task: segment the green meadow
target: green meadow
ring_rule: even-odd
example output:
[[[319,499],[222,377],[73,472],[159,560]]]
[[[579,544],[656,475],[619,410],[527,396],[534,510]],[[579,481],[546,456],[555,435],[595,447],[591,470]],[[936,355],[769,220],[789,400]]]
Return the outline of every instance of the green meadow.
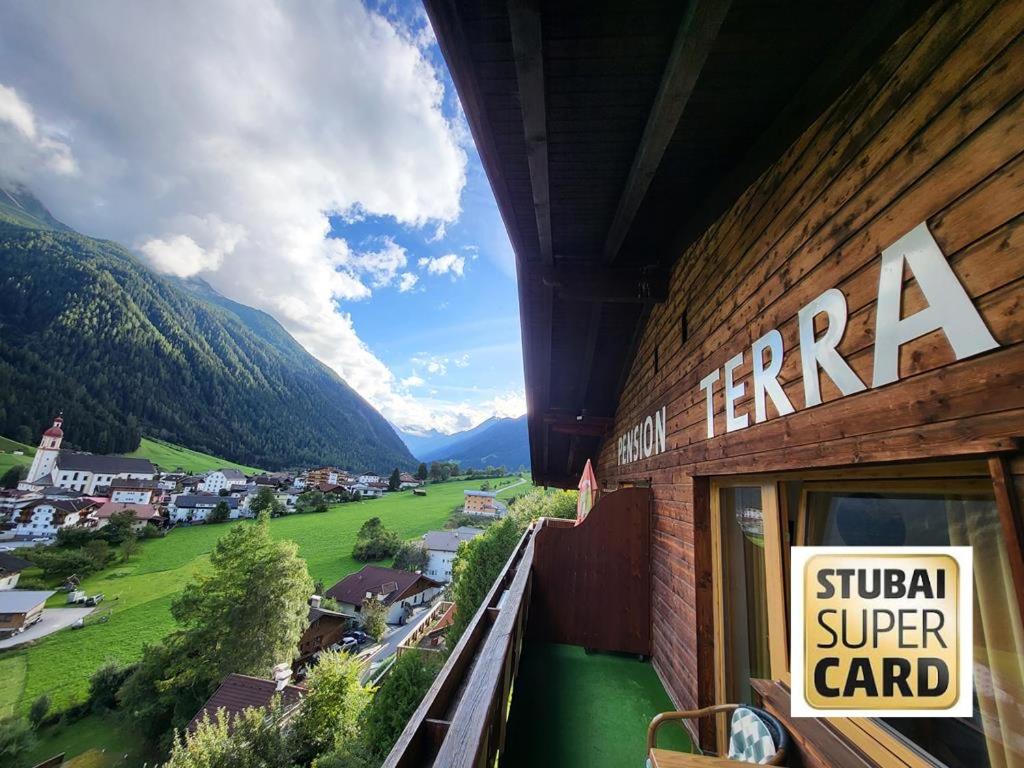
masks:
[[[21,465],[27,466],[31,464],[36,449],[35,448],[5,437],[0,436],[0,476],[14,466]],[[15,455],[13,451],[21,451],[25,455]]]
[[[164,471],[175,471],[179,469],[195,474],[222,468],[236,468],[249,475],[261,473],[260,469],[227,461],[218,457],[185,448],[174,444],[151,438],[142,437],[139,449],[126,455],[134,457],[146,458]]]
[[[80,630],[62,630],[25,648],[0,653],[0,679],[5,680],[0,698],[0,714],[11,711],[25,713],[36,698],[46,692],[58,710],[85,698],[90,674],[109,659],[127,663],[140,657],[144,644],[158,641],[175,627],[169,608],[174,597],[194,575],[208,567],[208,555],[218,538],[227,531],[228,524],[176,528],[164,538],[144,542],[142,552],[128,563],[118,563],[84,581],[82,588],[89,593],[104,592],[105,599],[94,617],[109,612],[110,619],[103,624],[93,620]],[[273,536],[296,542],[314,580],[321,580],[328,586],[362,566],[350,556],[357,532],[364,521],[375,515],[407,540],[442,526],[454,508],[461,503],[464,489],[479,489],[480,481],[456,481],[428,486],[426,496],[414,496],[410,491],[387,495],[380,499],[334,506],[326,513],[287,516],[270,521]],[[65,596],[59,594],[51,598],[51,605],[60,605]],[[526,490],[525,484],[504,490],[514,493]]]

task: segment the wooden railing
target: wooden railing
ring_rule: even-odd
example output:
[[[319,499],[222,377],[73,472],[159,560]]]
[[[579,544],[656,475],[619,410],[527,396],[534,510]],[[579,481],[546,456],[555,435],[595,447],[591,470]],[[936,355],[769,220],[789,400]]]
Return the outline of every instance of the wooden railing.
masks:
[[[606,651],[650,655],[650,489],[631,488],[604,495],[580,526],[569,520],[541,519],[523,534],[507,563],[385,761],[384,768],[435,766],[439,768],[489,768],[504,745],[511,690],[518,668],[531,609],[531,641],[570,644]]]
[[[397,648],[395,655],[399,656],[411,650],[423,650],[435,652],[439,652],[438,649],[422,648],[417,647],[423,639],[433,632],[435,625],[440,621],[444,620],[446,615],[454,606],[453,602],[441,600],[421,617],[402,643]]]
[[[490,766],[504,741],[508,700],[520,657],[530,601],[535,532],[545,521],[540,521],[524,533],[491,590],[471,621],[439,674],[383,764],[384,768],[408,768],[412,766]]]

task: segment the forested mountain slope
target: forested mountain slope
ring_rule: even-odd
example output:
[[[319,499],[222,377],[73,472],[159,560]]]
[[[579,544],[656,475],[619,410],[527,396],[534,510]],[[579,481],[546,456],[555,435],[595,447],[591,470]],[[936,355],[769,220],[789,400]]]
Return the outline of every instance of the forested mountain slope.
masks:
[[[28,192],[0,189],[0,433],[34,445],[56,411],[64,410],[67,438],[76,447],[97,452],[126,452],[135,449],[144,434],[249,465],[271,469],[319,464],[384,471],[394,467],[415,468],[413,457],[385,419],[327,367],[311,356],[270,316],[220,296],[204,283],[170,280],[152,272],[120,245],[79,235],[60,224]]]

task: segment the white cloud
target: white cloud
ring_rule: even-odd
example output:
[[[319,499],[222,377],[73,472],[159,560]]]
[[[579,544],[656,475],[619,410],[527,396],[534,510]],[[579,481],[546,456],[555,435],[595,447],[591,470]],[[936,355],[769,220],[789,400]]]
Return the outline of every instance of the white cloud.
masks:
[[[465,261],[465,257],[450,253],[442,256],[431,258],[423,257],[418,260],[418,265],[421,269],[425,269],[429,274],[438,275],[451,274],[453,278],[462,277],[464,273]]]
[[[506,418],[514,418],[525,414],[527,410],[525,395],[523,392],[510,392],[495,398],[487,403],[488,409],[492,411],[495,416]]]
[[[17,91],[0,83],[0,165],[0,176],[19,182],[28,181],[34,169],[63,176],[75,175],[78,168],[70,148],[59,136],[56,130],[48,126],[40,126],[33,109],[19,95]]]
[[[406,387],[419,387],[425,385],[425,380],[420,377],[416,375],[412,375],[401,380],[401,384]]]
[[[414,288],[418,281],[418,276],[410,272],[403,272],[399,279],[398,286],[399,292],[408,292]]]
[[[454,366],[461,368],[465,368],[469,366],[469,353],[465,353],[453,359]]]
[[[367,298],[373,289],[396,283],[400,291],[415,285],[405,252],[393,242],[357,253],[343,240],[329,238],[329,215],[391,217],[402,225],[440,229],[459,217],[467,163],[464,125],[443,115],[443,84],[422,46],[429,44],[430,30],[403,28],[352,0],[308,5],[271,0],[230,0],[148,4],[98,0],[64,4],[4,2],[0,37],[0,170],[27,182],[58,216],[82,231],[134,245],[158,268],[179,275],[200,274],[227,296],[270,312],[305,346],[398,425],[455,428],[466,418],[462,406],[414,398],[403,392],[396,375],[362,342],[341,302]],[[419,264],[431,274],[463,275],[464,260],[451,254]],[[73,183],[59,176],[79,170]]]

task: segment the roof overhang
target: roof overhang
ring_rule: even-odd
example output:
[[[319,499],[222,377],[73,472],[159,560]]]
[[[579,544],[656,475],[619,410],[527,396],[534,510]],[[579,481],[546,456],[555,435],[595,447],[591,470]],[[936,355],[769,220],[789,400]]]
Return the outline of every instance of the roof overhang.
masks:
[[[929,4],[923,0],[794,0],[785,3],[754,0],[636,0],[628,3],[534,2],[527,0],[424,0],[516,254],[532,466],[535,482],[574,488],[587,459],[594,456],[609,429],[650,308],[668,297],[668,273],[687,247],[864,71]]]

